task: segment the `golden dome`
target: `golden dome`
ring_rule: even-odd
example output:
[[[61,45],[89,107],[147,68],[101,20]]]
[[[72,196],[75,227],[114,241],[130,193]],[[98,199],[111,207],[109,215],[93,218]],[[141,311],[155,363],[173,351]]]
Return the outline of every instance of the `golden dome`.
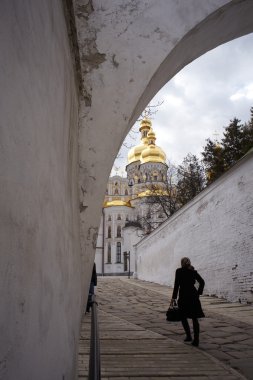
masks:
[[[149,162],[152,162],[165,163],[166,159],[166,156],[162,149],[154,145],[151,145],[147,147],[142,153],[140,161],[141,161],[141,164]]]
[[[151,128],[147,135],[148,141],[148,146],[142,151],[140,159],[141,163],[141,164],[149,162],[152,162],[165,163],[166,159],[166,155],[163,150],[159,147],[155,145],[156,136],[152,128]]]
[[[152,128],[151,128],[147,135],[148,140],[151,139],[152,139],[156,140],[156,136],[155,133]]]
[[[159,196],[168,196],[169,194],[167,190],[157,189],[148,189],[144,191],[139,193],[137,196],[141,198],[142,197]]]
[[[148,144],[148,140],[147,136],[149,131],[150,131],[152,124],[151,120],[145,118],[140,122],[140,126],[139,131],[140,131],[142,136],[141,139],[141,144],[138,145],[130,149],[129,153],[128,154],[128,164],[132,163],[133,162],[139,161],[141,156],[142,151],[147,148]]]
[[[132,207],[130,203],[130,201],[127,201],[116,200],[112,201],[105,201],[103,207],[106,208],[106,207],[121,206]]]
[[[130,151],[128,153],[128,164],[133,163],[131,162],[139,161],[141,156],[142,151],[147,148],[148,144],[148,140],[146,143],[141,143],[141,144],[134,147],[130,149]]]
[[[141,125],[139,129],[139,131],[140,131],[147,128],[148,129],[150,129],[152,125],[152,124],[151,120],[145,117],[142,121],[141,119],[140,125]]]

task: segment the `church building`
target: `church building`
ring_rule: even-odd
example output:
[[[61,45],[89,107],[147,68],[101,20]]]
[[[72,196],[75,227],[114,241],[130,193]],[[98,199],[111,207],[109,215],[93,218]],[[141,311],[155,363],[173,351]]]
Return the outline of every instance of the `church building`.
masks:
[[[117,175],[110,177],[108,182],[102,212],[101,221],[97,241],[95,258],[97,273],[101,275],[132,275],[135,271],[134,245],[138,243],[145,235],[151,232],[150,228],[151,222],[157,226],[161,224],[166,218],[160,206],[151,211],[149,199],[157,195],[166,194],[166,184],[168,167],[166,163],[166,156],[163,150],[156,145],[156,135],[152,128],[152,124],[149,119],[145,118],[140,122],[141,143],[128,151],[128,163],[126,167],[127,178]]]

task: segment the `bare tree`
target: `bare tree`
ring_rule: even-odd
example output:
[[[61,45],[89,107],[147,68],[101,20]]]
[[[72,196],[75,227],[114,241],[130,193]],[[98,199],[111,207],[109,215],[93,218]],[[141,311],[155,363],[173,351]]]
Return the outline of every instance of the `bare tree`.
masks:
[[[155,229],[162,223],[170,217],[178,208],[178,204],[176,196],[176,178],[177,168],[173,165],[169,163],[166,179],[162,182],[158,182],[160,183],[150,181],[150,182],[146,184],[146,196],[144,196],[140,202],[141,215],[138,216],[135,222],[142,227],[144,235],[151,233]]]
[[[205,172],[203,164],[195,155],[189,153],[184,159],[181,165],[179,165],[177,172],[177,201],[180,206],[182,206],[187,203],[192,199],[205,188],[206,184]]]
[[[183,163],[177,167],[171,164],[168,165],[167,178],[163,183],[159,183],[151,182],[146,185],[146,195],[142,201],[142,206],[143,212],[137,219],[138,223],[142,226],[144,235],[151,233],[155,229],[162,223],[169,218],[184,205],[205,188],[205,178],[203,165],[199,161],[195,155],[188,154],[183,161]]]
[[[155,104],[148,104],[146,108],[143,111],[140,116],[137,120],[138,121],[140,121],[144,119],[145,118],[152,119],[154,115],[158,112],[158,108],[164,103],[163,99],[162,101],[159,101]]]
[[[136,122],[130,130],[124,141],[120,150],[117,155],[116,159],[122,158],[123,157],[122,150],[123,147],[129,149],[130,149],[134,146],[134,142],[135,142],[139,133],[139,127],[137,123],[146,118],[152,119],[154,115],[158,112],[158,108],[162,105],[164,101],[162,100],[163,101],[159,101],[155,104],[148,104],[146,108],[145,108]]]

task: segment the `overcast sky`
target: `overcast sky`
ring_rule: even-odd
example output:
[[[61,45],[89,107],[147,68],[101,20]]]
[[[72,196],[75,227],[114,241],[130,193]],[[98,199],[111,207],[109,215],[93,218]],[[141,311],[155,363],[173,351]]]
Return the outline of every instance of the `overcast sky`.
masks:
[[[250,109],[253,105],[253,34],[248,35],[225,44],[207,53],[184,68],[160,90],[151,102],[153,104],[163,101],[152,121],[157,138],[156,142],[165,152],[169,161],[177,165],[182,163],[184,157],[189,153],[195,154],[200,158],[207,138],[220,140],[223,136],[224,127],[235,117],[239,118],[243,123],[250,119]],[[114,168],[118,166],[118,174],[122,175],[127,161],[127,155],[128,149],[124,148],[121,151],[121,157],[115,161]],[[141,141],[138,133],[136,141],[127,139],[128,144],[137,145]]]

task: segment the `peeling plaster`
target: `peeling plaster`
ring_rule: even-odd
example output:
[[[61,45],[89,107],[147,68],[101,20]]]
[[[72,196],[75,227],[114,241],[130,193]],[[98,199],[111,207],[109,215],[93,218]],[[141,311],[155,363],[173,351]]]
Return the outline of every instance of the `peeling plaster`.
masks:
[[[95,250],[96,247],[96,244],[98,232],[98,227],[94,227],[93,226],[89,227],[87,236],[87,240],[92,240],[92,246]]]
[[[84,101],[85,107],[91,107],[92,103],[92,86],[86,74],[88,74],[99,67],[106,59],[106,54],[101,53],[98,51],[96,42],[97,36],[97,31],[94,26],[91,26],[89,21],[91,16],[94,11],[92,0],[84,2],[80,0],[75,3],[75,12],[77,28],[79,29],[78,39],[80,54],[80,61],[82,72],[82,83],[83,87],[82,96],[82,100]],[[85,30],[85,36],[80,31],[80,30]]]
[[[92,48],[92,44],[89,44],[89,50],[88,54],[85,55],[84,53],[82,56],[82,65],[84,69],[84,73],[87,72],[87,73],[92,71],[93,69],[97,69],[101,63],[103,63],[105,60],[106,55],[104,54],[99,53],[94,46]]]
[[[70,43],[70,46],[72,58],[74,64],[76,75],[76,81],[80,94],[82,94],[83,90],[82,81],[81,68],[80,61],[79,48],[77,40],[77,34],[75,20],[73,5],[72,0],[63,0],[63,7],[66,23],[68,35]]]
[[[208,205],[208,201],[206,201],[198,207],[196,212],[199,214],[200,214],[206,209]]]
[[[83,203],[80,203],[79,207],[80,213],[84,212],[87,208],[89,206],[84,206]]]
[[[118,68],[119,64],[116,60],[115,58],[115,54],[113,54],[112,58],[112,62],[114,67]]]
[[[83,186],[80,186],[80,190],[81,189],[83,195],[87,192],[86,189],[83,188]]]
[[[86,4],[81,4],[77,5],[77,17],[84,18],[86,20],[88,20],[89,16],[94,10],[93,3],[92,5],[92,0],[88,0],[87,2],[86,0]]]

